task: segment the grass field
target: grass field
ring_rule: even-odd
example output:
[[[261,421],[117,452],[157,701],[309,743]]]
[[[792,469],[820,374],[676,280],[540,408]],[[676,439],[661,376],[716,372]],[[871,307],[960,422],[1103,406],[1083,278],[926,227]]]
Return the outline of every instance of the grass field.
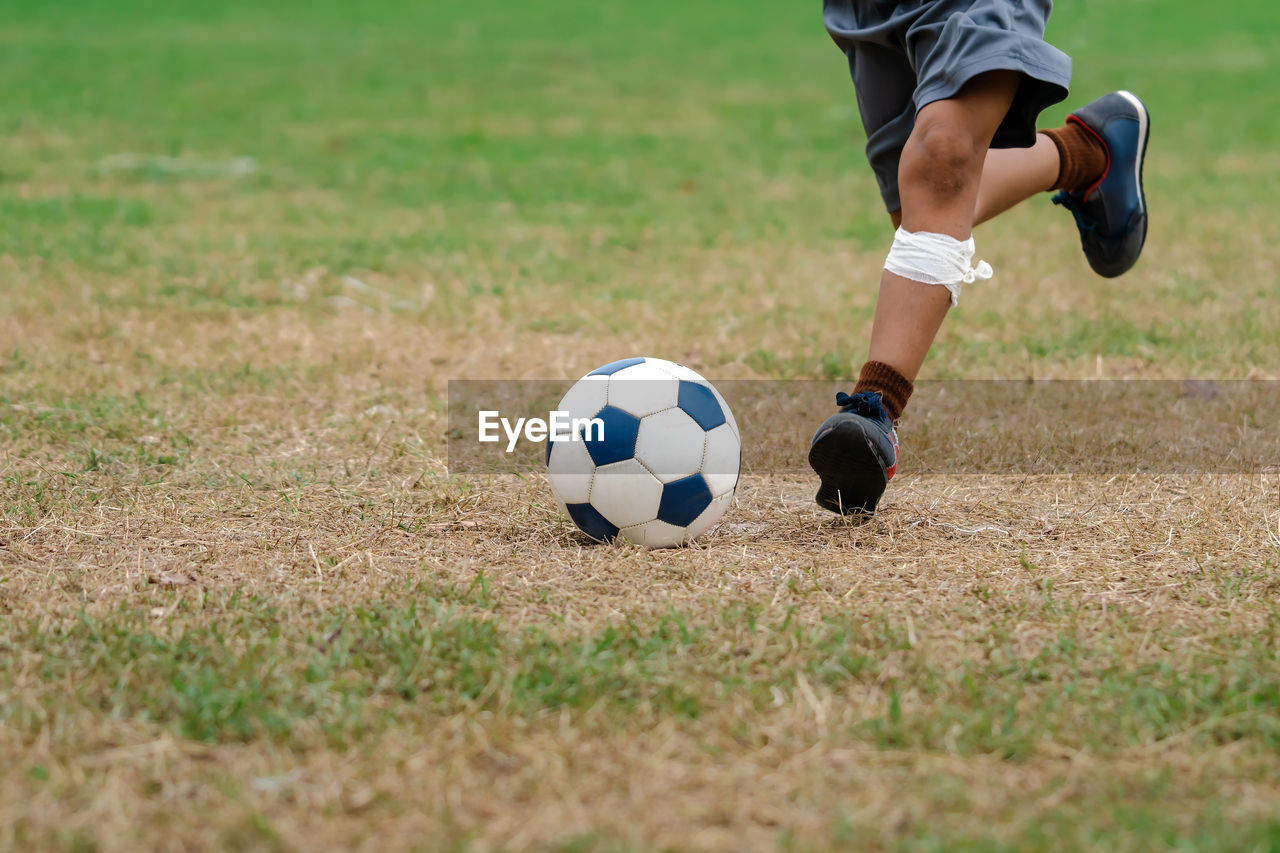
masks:
[[[889,228],[864,159],[853,91],[814,3],[547,0],[539,4],[252,2],[15,0],[0,36],[0,624],[0,849],[901,850],[1280,850],[1280,473],[1000,477],[913,474],[910,449],[878,517],[850,527],[816,509],[808,477],[753,472],[717,532],[696,548],[657,552],[583,544],[538,477],[450,478],[444,462],[448,379],[567,378],[636,352],[684,361],[712,378],[845,379],[862,360]],[[1146,174],[1154,224],[1141,266],[1119,281],[1090,275],[1069,218],[1040,198],[977,231],[997,278],[968,288],[925,368],[927,378],[1280,378],[1280,11],[1264,0],[1239,0],[1206,17],[1202,3],[1061,2],[1048,37],[1075,58],[1073,94],[1045,122],[1113,87],[1133,88],[1150,104],[1154,127]],[[780,423],[776,442],[806,441],[814,423]]]

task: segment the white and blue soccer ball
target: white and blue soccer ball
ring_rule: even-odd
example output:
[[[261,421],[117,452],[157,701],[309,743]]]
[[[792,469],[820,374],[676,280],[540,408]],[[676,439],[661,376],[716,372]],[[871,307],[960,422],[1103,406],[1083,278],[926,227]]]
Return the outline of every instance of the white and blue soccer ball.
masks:
[[[740,469],[741,443],[737,424],[725,400],[709,382],[690,368],[662,359],[634,357],[612,362],[590,372],[571,387],[557,407],[576,423],[573,440],[548,441],[546,458],[551,489],[561,507],[584,533],[601,543],[623,538],[646,547],[671,547],[687,543],[711,529],[721,518],[733,497]]]

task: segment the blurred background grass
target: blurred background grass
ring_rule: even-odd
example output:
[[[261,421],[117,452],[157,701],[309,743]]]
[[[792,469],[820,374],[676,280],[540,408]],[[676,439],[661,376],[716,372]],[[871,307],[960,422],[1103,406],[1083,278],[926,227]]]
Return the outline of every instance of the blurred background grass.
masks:
[[[0,108],[0,310],[0,397],[26,406],[0,414],[0,425],[24,459],[92,456],[166,423],[187,443],[283,397],[300,428],[322,428],[333,413],[379,406],[439,414],[448,378],[575,377],[603,362],[640,352],[686,362],[714,378],[849,378],[863,357],[889,227],[868,166],[846,63],[822,30],[819,9],[722,0],[636,4],[574,0],[498,6],[454,2],[284,3],[21,2],[0,34],[0,76],[9,83]],[[1074,94],[1042,119],[1057,124],[1071,107],[1122,85],[1141,93],[1153,111],[1153,138],[1146,174],[1153,216],[1147,251],[1133,274],[1111,282],[1088,272],[1070,218],[1040,197],[979,230],[977,244],[998,278],[971,290],[945,326],[924,378],[1258,378],[1280,374],[1280,239],[1274,181],[1280,170],[1280,14],[1267,2],[1238,2],[1208,15],[1198,3],[1060,3],[1047,36],[1075,58]]]
[[[259,307],[288,301],[275,284],[313,268],[386,274],[385,288],[404,295],[432,281],[458,323],[495,304],[507,313],[509,333],[568,331],[618,306],[702,307],[702,314],[734,309],[731,291],[773,298],[783,321],[807,333],[763,348],[750,369],[764,375],[841,375],[859,358],[876,265],[842,274],[811,259],[844,251],[883,253],[887,224],[868,167],[845,61],[826,38],[817,7],[735,2],[475,4],[456,2],[276,3],[22,2],[12,5],[0,41],[0,73],[8,83],[0,112],[0,249],[42,295],[56,296],[70,277],[103,276],[132,283],[117,288],[98,278],[98,298],[143,305]],[[1147,176],[1153,206],[1152,247],[1136,275],[1104,286],[1086,272],[1068,219],[1041,201],[980,235],[979,249],[1005,263],[1006,277],[992,286],[1016,293],[1055,271],[1069,275],[1055,287],[1080,287],[1081,325],[1068,317],[1050,334],[1042,327],[1062,310],[1026,318],[1013,301],[973,294],[935,362],[943,375],[999,372],[1024,357],[1085,365],[1097,352],[1225,375],[1273,374],[1280,361],[1272,350],[1239,346],[1280,332],[1275,313],[1248,312],[1274,296],[1277,145],[1280,135],[1280,15],[1266,2],[1233,2],[1207,14],[1200,3],[1059,3],[1047,37],[1075,58],[1073,95],[1044,116],[1045,125],[1107,89],[1130,87],[1148,100],[1155,127]],[[635,336],[636,344],[689,346],[712,331],[704,320],[678,325],[668,309]],[[706,357],[712,364],[742,360],[746,347],[731,336]],[[1229,298],[1236,310],[1197,322],[1196,305]],[[1113,288],[1146,291],[1133,303],[1090,301]],[[1013,326],[996,347],[983,345],[984,329]],[[1222,358],[1194,346],[1205,337],[1228,346]],[[707,278],[707,249],[718,250],[719,269]],[[826,338],[817,353],[798,346],[815,335]],[[1153,288],[1168,310],[1149,311]]]

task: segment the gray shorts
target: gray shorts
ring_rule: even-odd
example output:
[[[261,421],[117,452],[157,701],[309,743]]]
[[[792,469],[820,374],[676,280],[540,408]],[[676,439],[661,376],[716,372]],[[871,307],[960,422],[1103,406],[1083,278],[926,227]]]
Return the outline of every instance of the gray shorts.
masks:
[[[898,173],[899,157],[914,125],[916,112],[928,103],[954,96],[969,79],[991,70],[1016,70],[1024,75],[1009,111],[993,137],[992,148],[1027,147],[1035,144],[1036,118],[1044,108],[1065,99],[1071,75],[1071,58],[1042,40],[1052,0],[908,0],[904,3],[881,0],[824,0],[824,21],[829,34],[847,56],[867,139],[866,151],[888,211],[899,210]]]

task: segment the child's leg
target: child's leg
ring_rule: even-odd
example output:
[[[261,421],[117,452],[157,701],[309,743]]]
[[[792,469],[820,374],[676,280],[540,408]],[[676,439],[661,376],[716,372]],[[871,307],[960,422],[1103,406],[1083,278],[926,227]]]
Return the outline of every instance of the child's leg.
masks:
[[[987,152],[979,190],[974,220],[975,224],[986,221],[1038,193],[1057,189],[1076,192],[1092,185],[1104,174],[1108,163],[1108,154],[1102,139],[1078,123],[1069,123],[1064,126],[1038,132],[1034,146],[1027,148],[992,149]]]
[[[914,380],[952,301],[951,287],[928,283],[930,266],[941,268],[943,277],[934,280],[957,287],[960,265],[967,271],[972,252],[959,251],[961,242],[969,240],[986,152],[997,129],[1008,112],[1021,78],[1017,71],[992,71],[970,79],[955,96],[930,102],[916,113],[914,126],[902,150],[897,176],[901,205],[901,229],[925,244],[916,259],[906,242],[900,255],[897,236],[883,272],[872,330],[869,360],[864,364],[852,396],[843,393],[836,395],[841,411],[827,419],[814,435],[808,461],[822,481],[814,499],[824,508],[846,515],[872,513],[897,467],[897,437],[893,426],[909,398]],[[889,267],[919,271],[919,281],[889,271]],[[901,266],[894,259],[905,256],[911,263]]]
[[[1060,163],[1058,147],[1049,136],[1039,133],[1032,148],[991,149],[987,152],[978,194],[974,219],[975,225],[986,221],[1034,195],[1053,189],[1059,177]],[[1101,160],[1105,167],[1105,154]]]
[[[1037,134],[1035,145],[1028,148],[989,149],[985,159],[974,216],[974,225],[985,222],[1039,193],[1060,189],[1073,190],[1093,183],[1107,165],[1105,150],[1077,126],[1068,125]],[[1076,161],[1065,175],[1061,157],[1064,145],[1055,141],[1051,134],[1074,144],[1071,150]],[[901,225],[901,210],[890,213],[894,228]]]
[[[915,126],[904,148],[899,167],[899,189],[901,196],[901,225],[907,232],[936,232],[963,241],[970,238],[988,147],[1015,96],[1020,78],[1018,72],[994,71],[975,77],[955,97],[929,103],[917,113]],[[951,294],[948,288],[923,284],[884,270],[871,335],[869,361],[884,364],[909,384],[917,375],[950,304]],[[901,415],[888,394],[884,394],[892,417]]]

